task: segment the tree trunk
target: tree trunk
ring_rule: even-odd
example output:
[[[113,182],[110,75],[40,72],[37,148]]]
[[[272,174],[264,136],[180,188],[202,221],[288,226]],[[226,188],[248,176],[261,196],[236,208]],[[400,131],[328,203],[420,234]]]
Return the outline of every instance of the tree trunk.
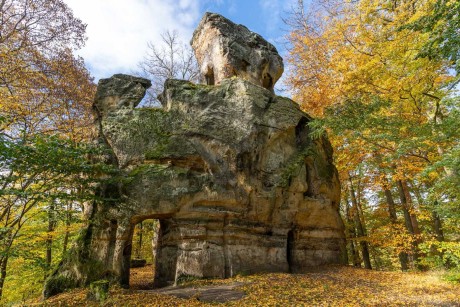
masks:
[[[143,235],[143,224],[141,221],[138,225],[138,233],[139,235],[138,244],[136,256],[137,259],[141,259],[142,257],[142,253]]]
[[[417,235],[416,230],[418,231],[418,222],[416,228],[414,226],[413,221],[416,220],[415,215],[410,213],[412,210],[411,205],[407,197],[409,195],[407,190],[405,186],[401,180],[397,181],[398,190],[402,208],[404,214],[405,224],[406,228],[411,235],[415,237],[412,244],[413,248],[412,247],[413,253],[413,259],[416,264],[419,258],[418,245],[418,241],[415,236]]]
[[[66,222],[65,220],[66,226],[66,230],[63,242],[63,254],[65,254],[67,250],[70,233],[69,230],[71,223],[73,206],[72,208],[72,203],[73,202],[69,201],[67,206],[66,215]]]
[[[441,242],[444,241],[444,236],[442,227],[442,223],[441,219],[436,211],[436,206],[437,208],[438,202],[434,200],[432,211],[431,209],[432,217],[432,227],[434,232],[436,236],[437,241]],[[414,184],[411,184],[412,190],[413,190],[417,200],[419,206],[423,206],[423,199],[419,187],[414,186]],[[426,188],[430,188],[431,185],[427,183]]]
[[[414,234],[418,235],[421,233],[419,228],[419,224],[414,210],[415,210],[414,206],[407,182],[408,181],[400,181],[403,193],[404,193],[406,200],[407,207],[409,211],[411,222],[413,226]]]
[[[152,230],[153,232],[151,244],[152,248],[152,258],[154,262],[155,263],[156,263],[156,259],[157,251],[159,236],[160,228],[160,224],[159,220],[154,220],[152,227]]]
[[[353,205],[353,215],[354,219],[357,229],[357,233],[360,238],[364,238],[366,236],[364,227],[361,221],[359,214],[358,202],[357,201],[356,196],[351,179],[351,177],[349,177],[349,187],[352,205]],[[369,251],[368,244],[369,243],[364,240],[360,240],[360,244],[363,258],[364,266],[367,269],[372,269]]]
[[[386,199],[389,211],[389,217],[392,224],[394,225],[397,223],[396,206],[394,201],[393,196],[390,190],[384,187],[383,188]],[[408,269],[408,256],[406,252],[400,252],[398,255],[399,260],[401,265],[401,270],[403,271],[407,271]]]
[[[409,206],[403,188],[401,180],[398,180],[397,183],[399,195],[401,203],[401,205],[404,215],[405,224],[406,228],[411,235],[415,234],[412,222],[409,211]]]
[[[48,209],[48,225],[47,232],[46,247],[45,278],[45,280],[50,271],[52,262],[52,249],[53,237],[52,232],[54,231],[56,223],[55,212],[55,206],[54,201],[52,201],[49,208]]]
[[[433,210],[432,213],[433,226],[436,236],[437,241],[441,242],[445,241],[445,240],[442,227],[442,223],[441,219],[435,210]],[[437,204],[437,201],[434,202]]]
[[[388,181],[386,177],[383,177],[384,183],[382,186],[388,207],[389,218],[392,225],[396,225],[397,223],[396,205],[394,200],[393,195],[389,187],[391,186]],[[402,271],[407,271],[409,267],[409,261],[408,254],[403,251],[398,253],[398,256]],[[380,155],[375,155],[376,158],[379,165],[383,163]],[[385,172],[381,171],[384,176]]]
[[[386,199],[388,207],[389,216],[391,223],[395,224],[397,221],[396,208],[395,204],[391,191],[388,189],[384,188],[384,192]]]
[[[0,302],[2,298],[4,283],[6,278],[7,272],[6,268],[7,269],[8,256],[7,254],[0,258]]]
[[[348,191],[346,192],[344,196],[345,207],[347,223],[350,226],[345,229],[348,233],[348,237],[352,239],[349,242],[352,263],[354,267],[361,267],[361,266],[358,253],[356,250],[355,245],[356,231],[355,230],[356,226],[353,220],[350,206],[349,202],[349,198]]]

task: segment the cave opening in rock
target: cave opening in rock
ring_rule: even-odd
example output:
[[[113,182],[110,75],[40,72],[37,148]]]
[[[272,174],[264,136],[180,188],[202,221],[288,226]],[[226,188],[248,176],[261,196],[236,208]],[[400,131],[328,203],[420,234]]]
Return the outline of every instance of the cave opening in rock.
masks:
[[[262,84],[262,85],[264,88],[271,89],[273,88],[273,80],[272,76],[268,73],[264,74]]]
[[[250,67],[250,63],[247,61],[243,59],[241,62],[241,69],[243,72],[247,72],[248,70],[249,65]]]
[[[310,130],[308,125],[310,121],[307,117],[302,117],[299,121],[295,128],[296,143],[297,147],[302,149],[309,145],[311,142],[310,134]]]
[[[207,85],[215,85],[215,81],[214,72],[213,68],[208,66],[207,71],[204,76],[205,77],[205,81]]]
[[[127,252],[129,255],[129,265],[125,265],[125,270],[129,271],[124,274],[128,279],[126,284],[132,289],[152,289],[154,286],[155,266],[156,254],[158,243],[158,239],[160,231],[160,222],[158,219],[146,218],[132,225],[132,234],[131,241],[128,245]],[[128,255],[124,256],[128,259]]]

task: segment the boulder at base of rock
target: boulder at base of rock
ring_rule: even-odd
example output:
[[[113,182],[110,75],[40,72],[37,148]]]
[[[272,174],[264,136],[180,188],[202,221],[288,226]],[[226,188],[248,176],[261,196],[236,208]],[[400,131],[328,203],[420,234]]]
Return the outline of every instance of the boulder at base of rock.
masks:
[[[109,281],[105,280],[100,280],[91,283],[87,294],[87,299],[90,300],[101,302],[105,301],[108,297],[109,293]]]

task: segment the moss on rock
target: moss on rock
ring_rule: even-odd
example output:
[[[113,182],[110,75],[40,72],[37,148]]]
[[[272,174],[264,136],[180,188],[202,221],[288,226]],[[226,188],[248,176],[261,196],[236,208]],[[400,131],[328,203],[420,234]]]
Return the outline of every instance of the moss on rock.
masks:
[[[96,301],[101,302],[105,301],[108,297],[109,293],[109,284],[110,284],[108,280],[97,280],[99,281],[92,282],[89,287],[89,290],[87,294],[87,299]]]
[[[74,278],[68,276],[62,275],[56,275],[58,276],[53,276],[47,279],[43,293],[43,295],[45,299],[50,297],[59,293],[61,293],[69,289],[73,288],[77,286],[77,283]]]

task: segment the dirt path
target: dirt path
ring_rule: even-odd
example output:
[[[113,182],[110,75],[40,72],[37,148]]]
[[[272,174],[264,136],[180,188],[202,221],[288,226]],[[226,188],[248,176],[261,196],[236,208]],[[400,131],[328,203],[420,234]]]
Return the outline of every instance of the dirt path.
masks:
[[[152,290],[153,288],[154,270],[154,266],[151,264],[145,265],[147,266],[136,268],[131,268],[130,271],[130,289],[133,290]]]
[[[246,295],[243,291],[235,289],[246,284],[241,282],[236,282],[229,284],[203,286],[199,287],[173,286],[157,289],[153,289],[153,284],[154,268],[152,265],[148,265],[140,268],[131,268],[130,279],[130,289],[133,290],[143,292],[148,295],[151,294],[157,294],[170,295],[178,298],[187,299],[193,298],[202,302],[209,302],[222,303],[241,299]]]

